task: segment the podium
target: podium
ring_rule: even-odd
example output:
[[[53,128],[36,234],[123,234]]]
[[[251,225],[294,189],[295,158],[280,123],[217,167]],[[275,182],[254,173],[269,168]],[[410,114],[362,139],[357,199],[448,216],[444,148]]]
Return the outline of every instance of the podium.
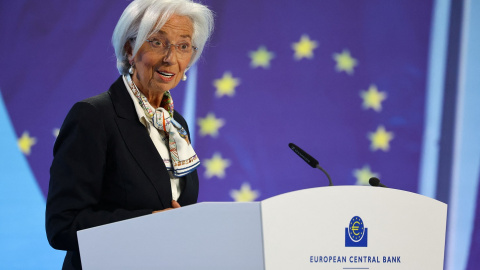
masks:
[[[243,203],[223,202],[207,202],[83,230],[77,232],[83,269],[220,269],[224,270],[297,269],[443,269],[447,210],[446,204],[427,197],[409,192],[386,188],[351,186],[336,186],[302,190],[279,195],[260,202]]]

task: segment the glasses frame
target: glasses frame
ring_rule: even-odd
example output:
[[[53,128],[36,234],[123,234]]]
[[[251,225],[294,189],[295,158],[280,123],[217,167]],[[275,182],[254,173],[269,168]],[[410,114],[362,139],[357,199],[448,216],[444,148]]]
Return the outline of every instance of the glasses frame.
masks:
[[[149,42],[153,49],[160,48],[158,47],[154,47],[156,46],[151,43],[156,41],[161,43],[160,47],[162,47],[164,51],[163,54],[171,50],[169,49],[173,46],[175,47],[175,51],[179,53],[180,55],[184,55],[184,53],[179,50],[179,46],[183,45],[184,43],[177,44],[171,43],[165,43],[159,40],[153,39],[155,40],[146,39],[146,42]],[[197,52],[198,48],[198,47],[191,45],[193,51],[189,52],[193,55]]]

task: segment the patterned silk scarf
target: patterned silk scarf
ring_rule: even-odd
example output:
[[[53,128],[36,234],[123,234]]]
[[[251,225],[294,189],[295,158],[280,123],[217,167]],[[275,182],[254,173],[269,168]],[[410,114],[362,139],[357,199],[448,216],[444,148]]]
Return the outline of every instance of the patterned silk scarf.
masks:
[[[168,147],[171,164],[165,163],[168,170],[172,171],[175,177],[181,177],[187,174],[200,165],[200,162],[188,138],[187,132],[185,130],[173,117],[174,111],[173,101],[169,91],[165,92],[159,108],[155,109],[149,103],[146,97],[138,89],[129,75],[125,75],[126,80],[132,93],[136,96],[140,105],[143,109],[149,122],[157,129],[164,132],[165,135],[168,139]]]

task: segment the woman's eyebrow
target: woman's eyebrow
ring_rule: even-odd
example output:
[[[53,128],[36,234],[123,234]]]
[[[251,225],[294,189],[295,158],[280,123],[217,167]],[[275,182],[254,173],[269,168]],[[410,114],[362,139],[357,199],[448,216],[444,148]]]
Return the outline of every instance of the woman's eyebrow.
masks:
[[[157,31],[154,35],[156,34],[160,34],[163,37],[167,35],[167,33],[162,30]],[[191,40],[192,38],[190,34],[186,34],[184,35],[180,35],[181,38],[189,38]]]
[[[187,34],[188,35],[181,35],[182,38],[187,38],[192,39],[191,35]]]

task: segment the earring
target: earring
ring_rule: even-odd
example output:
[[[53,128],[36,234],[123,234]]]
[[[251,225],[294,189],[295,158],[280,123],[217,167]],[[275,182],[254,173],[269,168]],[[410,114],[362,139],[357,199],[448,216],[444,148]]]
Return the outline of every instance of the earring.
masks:
[[[133,75],[135,67],[135,65],[133,59],[129,61],[130,66],[128,70],[128,73],[131,75]]]
[[[182,81],[186,81],[187,79],[187,77],[185,73],[184,72],[182,79]]]

